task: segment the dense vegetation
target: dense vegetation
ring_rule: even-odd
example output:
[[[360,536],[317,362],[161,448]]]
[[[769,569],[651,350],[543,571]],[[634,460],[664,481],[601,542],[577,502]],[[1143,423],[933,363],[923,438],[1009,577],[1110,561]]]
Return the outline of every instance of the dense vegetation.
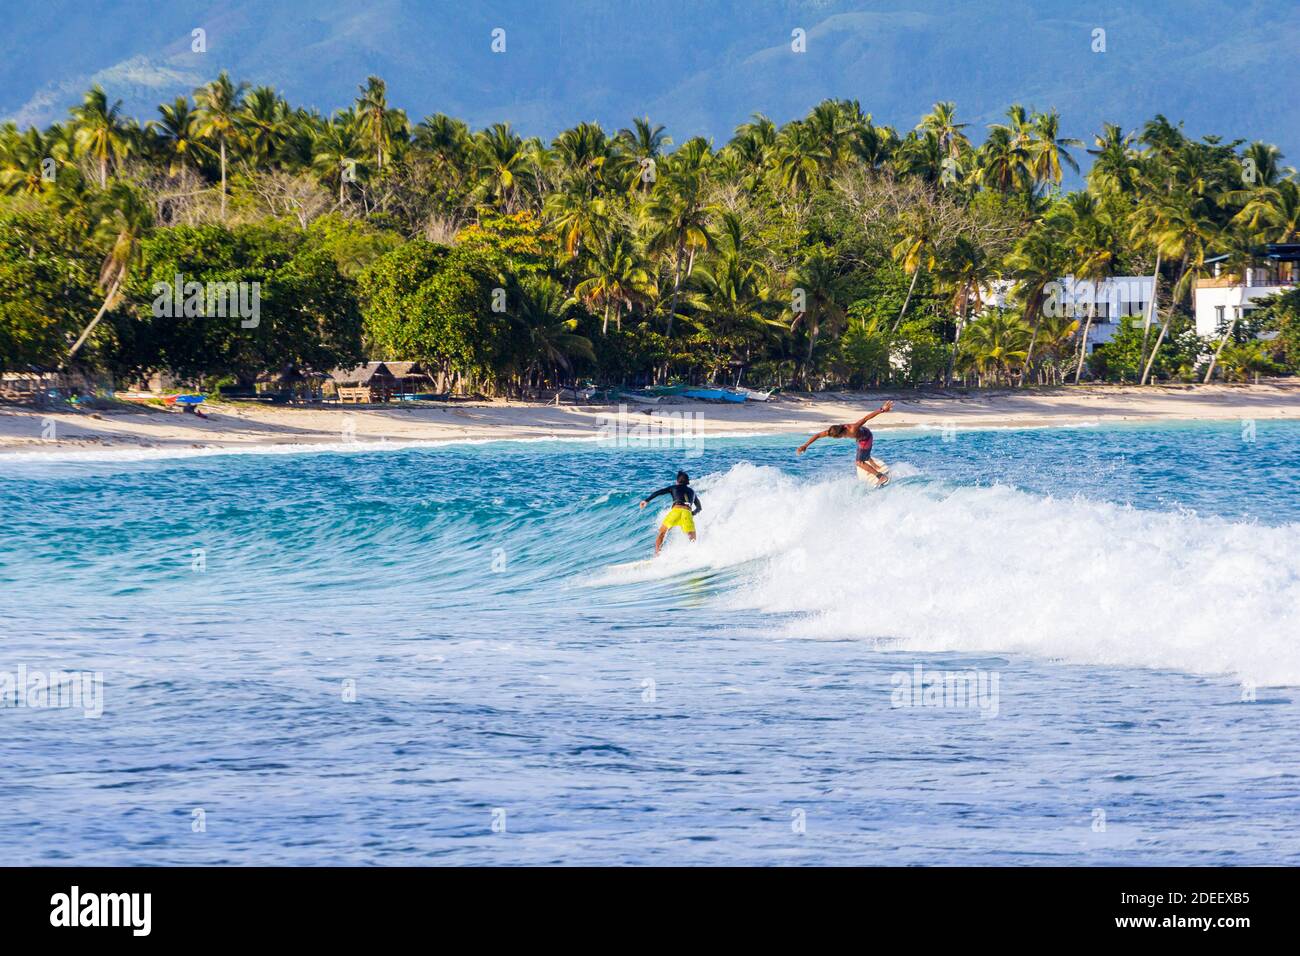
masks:
[[[1191,139],[1160,115],[1132,134],[1110,124],[1094,136],[1085,189],[1062,192],[1063,171],[1077,168],[1084,144],[1060,135],[1058,115],[1014,107],[974,146],[951,103],[940,103],[909,132],[875,124],[855,101],[827,101],[781,128],[758,114],[721,147],[696,137],[674,145],[662,127],[640,118],[614,134],[584,122],[543,143],[500,124],[476,131],[440,113],[413,124],[372,76],[353,106],[328,118],[290,105],[272,89],[237,84],[224,74],[140,124],[96,86],[65,122],[43,130],[0,127],[0,368],[72,366],[119,378],[162,369],[189,380],[254,380],[259,373],[320,371],[370,358],[421,359],[441,375],[440,387],[513,392],[563,383],[734,382],[814,388],[952,382],[987,384],[1193,378],[1217,350],[1216,373],[1235,378],[1292,368],[1300,361],[1300,308],[1292,294],[1223,331],[1224,341],[1200,341],[1190,323],[1191,290],[1219,255],[1227,272],[1241,271],[1258,244],[1300,239],[1300,189],[1275,146]],[[1154,275],[1159,283],[1154,322],[1137,319],[1090,357],[1082,347],[1093,310],[1060,309],[1050,290],[1067,273],[1089,281],[1117,275]],[[262,316],[253,328],[232,317],[158,315],[155,288],[174,279],[261,284]],[[983,300],[999,278],[1012,291],[999,308]]]

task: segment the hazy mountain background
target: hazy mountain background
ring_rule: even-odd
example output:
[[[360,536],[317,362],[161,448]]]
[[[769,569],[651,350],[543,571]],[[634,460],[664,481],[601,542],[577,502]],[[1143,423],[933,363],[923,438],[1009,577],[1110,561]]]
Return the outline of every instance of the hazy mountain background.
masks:
[[[0,116],[38,125],[62,117],[92,82],[99,82],[141,119],[153,118],[155,105],[229,69],[236,78],[277,87],[293,101],[329,112],[351,101],[369,73],[387,79],[390,101],[416,120],[437,110],[461,117],[476,127],[507,119],[521,132],[547,137],[581,120],[596,120],[615,129],[642,113],[665,125],[678,142],[698,133],[723,141],[755,110],[785,122],[826,97],[857,98],[876,120],[909,129],[936,99],[955,100],[962,119],[981,125],[999,117],[1011,102],[1062,111],[1064,133],[1086,139],[1107,119],[1131,127],[1160,111],[1192,133],[1274,141],[1294,161],[1300,157],[1300,4],[1283,0],[1131,0],[1127,2],[932,0],[605,0],[172,0],[166,3],[135,0],[0,0]],[[207,30],[208,53],[190,52],[192,28]],[[807,53],[790,52],[791,30],[807,30]],[[506,29],[506,53],[490,52],[491,30]],[[1105,29],[1106,53],[1091,52],[1095,28]]]

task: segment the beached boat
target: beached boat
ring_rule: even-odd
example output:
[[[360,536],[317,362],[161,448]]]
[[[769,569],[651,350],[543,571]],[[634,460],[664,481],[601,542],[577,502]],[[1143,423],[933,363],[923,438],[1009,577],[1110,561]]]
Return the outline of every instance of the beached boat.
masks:
[[[679,393],[684,397],[702,400],[739,403],[746,401],[746,395],[729,389],[721,388],[688,388]]]
[[[618,399],[638,404],[658,404],[663,400],[664,396],[624,390],[620,390],[617,394]]]

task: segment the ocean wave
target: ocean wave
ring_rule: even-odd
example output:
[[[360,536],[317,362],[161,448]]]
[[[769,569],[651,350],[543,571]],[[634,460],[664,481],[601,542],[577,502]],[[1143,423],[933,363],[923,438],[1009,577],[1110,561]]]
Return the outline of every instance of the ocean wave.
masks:
[[[850,478],[805,484],[777,469],[743,463],[697,484],[707,504],[696,546],[674,539],[658,562],[599,575],[597,584],[668,578],[688,572],[743,567],[743,575],[719,598],[731,607],[779,615],[778,635],[813,638],[873,640],[887,647],[923,652],[1018,652],[1068,663],[1169,669],[1198,674],[1234,676],[1257,685],[1300,685],[1300,641],[1296,640],[1300,587],[1300,525],[1267,526],[1208,517],[1191,512],[1147,511],[1079,497],[1038,495],[1006,487],[960,487],[903,480],[880,492]],[[899,463],[893,472],[905,478],[910,469]]]

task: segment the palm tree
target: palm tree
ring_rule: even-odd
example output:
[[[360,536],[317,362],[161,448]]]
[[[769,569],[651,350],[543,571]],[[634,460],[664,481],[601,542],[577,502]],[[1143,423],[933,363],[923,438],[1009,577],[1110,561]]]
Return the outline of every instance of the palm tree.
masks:
[[[1031,331],[1024,362],[1025,373],[1021,379],[1022,385],[1027,384],[1043,311],[1044,298],[1048,288],[1059,281],[1069,268],[1068,252],[1065,245],[1063,231],[1057,219],[1050,218],[1036,226],[1019,241],[1007,257],[1006,264],[1017,284],[1019,297],[1024,306],[1024,319]]]
[[[1072,193],[1066,199],[1061,211],[1069,229],[1066,244],[1070,252],[1071,270],[1076,286],[1083,283],[1091,288],[1087,317],[1080,340],[1078,359],[1075,370],[1074,383],[1078,385],[1087,356],[1088,338],[1096,312],[1096,302],[1099,284],[1112,275],[1117,255],[1117,239],[1112,222],[1095,197],[1087,193]]]
[[[962,345],[963,352],[979,376],[992,375],[995,385],[1000,381],[1004,373],[1009,377],[1013,368],[1024,364],[1027,360],[1031,332],[1019,318],[1000,312],[994,312],[971,323],[966,332]]]
[[[1191,289],[1196,278],[1206,271],[1207,252],[1217,235],[1213,222],[1208,219],[1195,196],[1182,187],[1177,187],[1159,199],[1158,211],[1152,219],[1155,230],[1151,238],[1160,254],[1170,261],[1178,261],[1167,317],[1161,324],[1159,334],[1146,363],[1140,383],[1145,385],[1172,320],[1174,307]]]
[[[1132,148],[1135,134],[1125,133],[1117,124],[1105,123],[1101,132],[1094,135],[1094,147],[1086,151],[1095,158],[1087,177],[1090,186],[1102,192],[1110,190],[1123,195],[1131,195],[1136,189],[1139,179],[1139,165],[1137,157]]]
[[[259,166],[277,157],[286,141],[291,123],[288,105],[270,86],[260,86],[250,90],[244,98],[239,119],[241,135],[254,165]]]
[[[189,168],[195,159],[206,151],[196,132],[197,126],[196,115],[187,96],[179,96],[170,104],[162,104],[157,107],[160,119],[149,122],[148,128],[166,161],[169,175],[175,175]]]
[[[922,210],[917,209],[905,213],[901,221],[901,235],[891,250],[894,260],[912,277],[902,308],[890,331],[894,334],[902,322],[909,304],[921,270],[933,267],[935,260],[935,246],[934,225],[929,216]]]
[[[121,99],[110,104],[103,88],[96,83],[85,95],[82,104],[72,110],[77,148],[82,154],[90,156],[99,163],[100,188],[106,188],[109,160],[120,163],[132,148],[132,133],[131,122],[123,117]]]
[[[336,183],[338,188],[338,199],[341,205],[345,200],[345,186],[349,179],[344,171],[350,171],[355,176],[359,176],[364,170],[366,151],[356,131],[349,114],[345,111],[323,127],[315,136],[312,147],[312,165],[327,183]]]
[[[1293,243],[1300,239],[1300,186],[1294,179],[1284,179],[1272,185],[1261,186],[1253,190],[1249,200],[1233,220],[1264,242]]]
[[[980,306],[980,291],[993,271],[993,266],[982,246],[968,237],[963,236],[958,238],[937,253],[936,277],[941,288],[949,290],[952,295],[952,307],[956,318],[953,345],[950,355],[947,378],[951,380],[960,346],[962,335],[973,303]]]
[[[793,121],[782,130],[773,151],[774,167],[779,184],[792,195],[808,195],[821,181],[823,170],[829,166],[831,159],[830,154],[813,129],[801,121]]]
[[[1067,352],[1072,352],[1071,344],[1079,329],[1079,321],[1066,314],[1053,316],[1042,316],[1039,326],[1037,338],[1040,352],[1046,357],[1049,363],[1050,379],[1059,384],[1061,379],[1060,370],[1061,361]]]
[[[652,124],[648,117],[633,118],[631,127],[619,129],[617,140],[623,150],[632,161],[632,167],[634,188],[648,193],[657,177],[657,165],[665,146],[671,145],[672,140],[666,133],[664,126]],[[653,175],[648,174],[653,169]]]
[[[695,284],[699,292],[698,311],[710,320],[710,330],[717,341],[728,344],[735,333],[772,332],[785,329],[784,323],[770,316],[773,307],[767,270],[753,258],[739,217],[733,213],[724,213],[719,224],[718,252],[713,259],[696,273]],[[711,381],[715,381],[719,366],[715,365]]]
[[[615,310],[616,324],[621,331],[621,310],[631,307],[643,294],[649,283],[649,275],[643,259],[630,236],[621,230],[609,234],[596,244],[586,264],[587,277],[574,288],[574,296],[594,306],[603,307],[602,334],[607,334],[611,308]]]
[[[4,137],[0,142],[0,192],[8,193],[17,192],[27,195],[36,195],[45,189],[47,182],[45,174],[47,161],[52,159],[57,145],[34,127],[19,135],[12,124],[7,124]]]
[[[731,140],[723,151],[735,156],[740,167],[748,173],[751,187],[756,187],[761,173],[767,166],[778,139],[778,132],[774,123],[762,113],[755,113],[750,121],[737,127]]]
[[[790,325],[791,333],[802,323],[808,336],[807,359],[804,372],[806,381],[812,362],[817,340],[824,326],[832,326],[837,333],[847,318],[840,301],[844,281],[835,258],[825,245],[819,243],[810,248],[790,278],[791,289],[802,292],[803,311],[795,311],[792,307],[793,319]]]
[[[512,214],[519,208],[523,194],[535,172],[534,151],[530,144],[513,132],[508,123],[497,123],[475,135],[476,172],[480,183],[481,194],[501,211]]]
[[[544,365],[569,373],[573,367],[573,359],[582,358],[594,363],[596,359],[591,340],[577,333],[578,320],[569,316],[574,301],[566,296],[558,281],[544,276],[528,276],[521,282],[519,320],[529,344],[528,349],[531,361],[530,372]]]
[[[358,131],[370,147],[376,160],[376,171],[381,173],[396,140],[405,140],[409,126],[405,112],[399,109],[390,108],[387,102],[385,81],[375,76],[369,76],[366,85],[359,87],[361,94],[356,103],[356,113],[358,120]]]
[[[646,245],[649,252],[670,259],[673,279],[665,334],[670,338],[683,282],[692,272],[696,255],[712,245],[706,196],[707,185],[700,169],[702,162],[693,154],[685,155],[679,166],[675,152],[664,176],[660,176],[645,208],[649,230]]]
[[[1060,136],[1060,116],[1054,109],[1049,112],[1035,115],[1032,124],[1032,140],[1028,148],[1030,173],[1038,183],[1050,183],[1059,185],[1063,177],[1063,164],[1075,172],[1079,171],[1079,164],[1069,153],[1067,147],[1080,147],[1084,144],[1078,139]]]
[[[1030,181],[1031,158],[1027,147],[1008,126],[994,125],[988,137],[977,153],[976,179],[980,184],[1004,193],[1025,187]]]
[[[611,220],[605,200],[593,194],[592,190],[579,183],[575,183],[574,188],[552,193],[546,198],[546,207],[552,227],[556,229],[563,250],[570,260],[575,270],[585,249],[595,244],[611,227]]]
[[[238,141],[241,102],[247,83],[233,84],[227,71],[223,70],[216,79],[195,91],[195,100],[198,107],[196,133],[201,139],[217,142],[220,163],[221,217],[225,219],[227,203],[227,176],[228,146]]]
[[[917,128],[922,131],[934,133],[943,154],[949,158],[955,159],[971,147],[969,140],[962,131],[968,124],[956,122],[956,105],[951,102],[936,102],[930,112],[922,118]]]
[[[131,270],[138,261],[141,240],[153,223],[151,204],[125,183],[117,183],[105,196],[104,209],[97,233],[109,244],[109,250],[101,265],[99,284],[106,290],[104,300],[97,313],[72,345],[64,363],[70,362],[106,313],[117,301],[121,290]]]

